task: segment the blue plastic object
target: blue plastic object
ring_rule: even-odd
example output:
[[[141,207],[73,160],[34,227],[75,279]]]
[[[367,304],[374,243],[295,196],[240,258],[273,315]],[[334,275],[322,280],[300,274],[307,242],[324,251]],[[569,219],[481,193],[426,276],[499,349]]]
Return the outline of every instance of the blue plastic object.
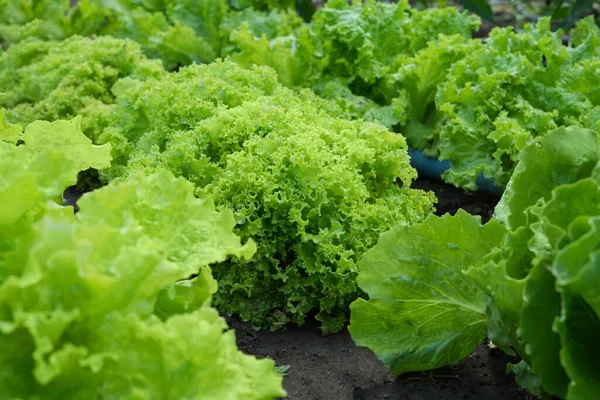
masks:
[[[440,161],[426,156],[421,152],[409,147],[408,149],[408,153],[411,159],[411,165],[416,169],[420,176],[441,181],[441,175],[450,168],[451,164],[449,160],[444,160]],[[493,179],[484,178],[483,172],[477,178],[476,182],[479,191],[501,194],[505,188],[496,186],[495,187]]]

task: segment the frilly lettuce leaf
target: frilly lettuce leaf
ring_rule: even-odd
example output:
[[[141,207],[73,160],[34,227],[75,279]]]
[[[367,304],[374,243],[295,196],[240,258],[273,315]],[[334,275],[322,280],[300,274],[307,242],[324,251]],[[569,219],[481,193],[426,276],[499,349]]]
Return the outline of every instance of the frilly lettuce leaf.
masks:
[[[22,126],[14,124],[11,124],[5,119],[6,109],[0,107],[0,140],[1,140],[13,143],[17,143],[23,130]]]
[[[11,143],[0,142],[0,165],[3,172],[0,181],[0,195],[3,199],[0,214],[0,224],[6,228],[0,234],[0,240],[12,240],[13,230],[7,228],[27,214],[31,214],[41,201],[48,199],[55,199],[61,196],[65,188],[75,183],[77,178],[77,169],[74,162],[65,157],[63,153],[56,151],[49,151],[33,156],[27,152],[25,146],[16,147]]]
[[[369,300],[358,299],[351,306],[351,323],[349,330],[353,339],[358,345],[370,348],[395,376],[410,371],[421,371],[452,364],[469,355],[482,341],[486,333],[486,296],[471,279],[463,274],[462,270],[478,263],[494,248],[500,244],[506,229],[494,221],[482,226],[479,219],[460,210],[455,216],[445,215],[441,217],[431,216],[422,222],[411,226],[401,225],[382,235],[377,245],[367,252],[359,264],[358,285],[369,296]]]
[[[64,151],[68,154],[68,158],[75,163],[75,167],[79,172],[89,168],[102,169],[110,166],[111,156],[111,147],[110,143],[99,146],[93,145],[91,140],[85,136],[81,130],[81,117],[76,117],[70,121],[58,120],[53,122],[41,121],[36,121],[28,125],[20,139],[24,141],[27,146],[28,152],[32,154],[42,153],[48,149],[60,149]]]
[[[494,29],[485,44],[452,66],[446,80],[439,88],[436,99],[437,108],[444,114],[445,123],[440,133],[441,139],[440,150],[442,158],[450,160],[452,165],[443,177],[450,183],[473,190],[477,188],[475,181],[480,173],[493,180],[501,187],[507,183],[518,160],[520,152],[538,136],[543,136],[557,127],[575,125],[594,128],[596,123],[590,117],[590,112],[599,105],[597,72],[600,67],[600,59],[591,49],[592,43],[598,40],[599,30],[590,28],[590,22],[583,21],[578,25],[576,39],[569,47],[561,45],[561,31],[552,32],[549,19],[542,17],[535,26],[528,24],[523,32],[514,33],[511,28]]]
[[[440,34],[437,40],[429,42],[427,46],[419,51],[412,57],[407,57],[395,73],[389,76],[386,84],[399,93],[397,99],[402,99],[405,106],[400,111],[406,120],[402,122],[400,131],[406,138],[409,145],[414,148],[422,151],[430,157],[435,158],[439,155],[439,134],[444,121],[442,113],[436,108],[434,100],[439,85],[445,81],[450,67],[471,52],[475,51],[481,47],[481,43],[476,40],[468,39],[460,35],[447,36]]]
[[[328,2],[315,13],[311,23],[273,38],[258,35],[245,28],[234,30],[231,37],[237,48],[230,57],[243,66],[265,65],[276,69],[280,82],[289,87],[310,87],[321,96],[338,102],[351,117],[377,121],[406,134],[411,145],[437,156],[438,136],[441,122],[441,113],[435,109],[434,96],[438,86],[444,79],[451,64],[460,59],[469,51],[480,46],[480,42],[468,39],[479,24],[479,19],[450,7],[441,9],[434,8],[420,11],[411,8],[405,0],[394,5],[374,1],[352,2],[337,0]]]
[[[428,42],[436,39],[440,32],[447,35],[458,34],[468,37],[479,24],[479,18],[459,12],[456,8],[433,8],[422,11],[413,11],[405,0],[397,4],[386,4],[369,0],[365,2],[352,2],[352,6],[343,0],[333,0],[328,3],[314,15],[311,25],[324,44],[330,63],[327,68],[326,74],[339,77],[355,77],[376,87],[377,81],[389,73],[393,73],[399,67],[403,55],[412,55],[426,47]]]
[[[269,38],[288,32],[302,21],[289,6],[293,1],[254,1],[236,5],[226,0],[167,0],[145,1],[115,0],[43,1],[2,0],[0,4],[0,39],[11,45],[33,38],[44,40],[61,40],[75,35],[90,36],[111,35],[118,38],[136,40],[148,57],[161,59],[168,70],[193,63],[208,63],[232,51],[229,35],[245,21],[250,24],[252,32],[259,36],[266,33]]]
[[[67,184],[62,175],[74,180],[78,168],[61,150],[29,152],[28,144],[18,146],[0,141],[2,169],[7,171],[0,180],[0,201],[3,205],[0,221],[0,370],[1,398],[44,399],[81,399],[93,397],[156,399],[267,399],[285,396],[280,377],[275,371],[273,362],[243,355],[236,347],[234,336],[216,310],[210,307],[210,296],[217,289],[207,264],[232,256],[250,257],[254,251],[252,243],[241,245],[239,238],[230,231],[235,222],[230,211],[215,211],[212,201],[194,198],[193,185],[164,171],[151,176],[139,174],[126,181],[84,195],[80,201],[80,211],[75,217],[71,208],[60,209],[52,200]],[[9,206],[20,199],[21,212]],[[194,273],[199,275],[188,283],[181,281]],[[30,196],[17,197],[23,186]]]
[[[28,125],[23,134],[20,126],[8,124],[4,119],[4,109],[0,109],[0,152],[4,155],[0,158],[3,174],[0,183],[0,192],[4,198],[3,208],[0,212],[0,221],[8,225],[13,224],[25,214],[30,212],[46,199],[59,199],[66,187],[76,183],[77,173],[90,168],[104,168],[110,165],[110,144],[95,147],[80,130],[80,117],[70,121],[56,121],[52,122],[38,121]],[[14,146],[21,141],[24,145]]]

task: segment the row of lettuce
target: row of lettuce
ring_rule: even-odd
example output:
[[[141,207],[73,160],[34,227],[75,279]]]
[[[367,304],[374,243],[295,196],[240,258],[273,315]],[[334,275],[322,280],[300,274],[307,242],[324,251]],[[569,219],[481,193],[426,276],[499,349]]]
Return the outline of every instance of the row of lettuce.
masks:
[[[377,121],[406,137],[409,145],[431,157],[451,161],[451,167],[443,176],[447,182],[472,190],[477,189],[476,179],[481,175],[493,179],[498,186],[504,187],[511,175],[521,150],[535,138],[559,126],[574,125],[595,129],[600,111],[599,83],[596,77],[600,69],[600,31],[592,17],[582,20],[569,33],[569,42],[563,45],[563,31],[551,31],[549,18],[516,33],[511,27],[493,30],[486,40],[470,38],[480,23],[479,19],[451,7],[414,10],[404,0],[394,4],[366,1],[329,0],[307,24],[295,14],[291,1],[264,1],[82,0],[73,5],[69,0],[32,2],[5,0],[5,11],[0,16],[0,38],[10,45],[36,37],[44,40],[62,39],[75,35],[108,35],[137,41],[147,57],[160,59],[168,71],[192,63],[212,62],[219,57],[230,57],[242,66],[263,65],[276,69],[280,83],[292,88],[310,88],[322,97],[335,99],[350,117]]]
[[[0,34],[10,46],[0,56],[0,100],[9,122],[27,125],[23,135],[19,126],[3,123],[0,134],[6,153],[0,192],[6,210],[0,254],[0,331],[9,350],[0,361],[12,391],[6,398],[51,398],[52,392],[75,399],[106,390],[107,396],[146,398],[271,398],[282,395],[281,379],[272,373],[272,363],[242,356],[215,310],[237,315],[254,326],[280,329],[290,322],[300,325],[314,312],[325,334],[343,329],[352,309],[350,330],[358,345],[370,347],[396,374],[433,368],[459,361],[488,335],[495,345],[524,359],[510,368],[531,392],[587,400],[600,390],[599,307],[593,284],[600,282],[595,223],[599,208],[600,111],[599,102],[600,30],[590,18],[579,23],[565,46],[544,20],[516,34],[510,28],[495,30],[485,42],[468,38],[479,21],[452,8],[417,11],[401,4],[330,2],[306,25],[285,8],[265,11],[218,2],[156,2],[65,2],[53,20],[34,7],[21,20],[0,24]],[[481,171],[507,187],[493,220],[484,226],[468,214],[434,217],[434,195],[410,188],[416,174],[407,155],[407,144],[453,161],[446,179],[471,189]],[[106,28],[137,19],[151,30],[160,17],[173,29],[186,29],[205,40],[218,37],[220,45],[209,59],[170,59],[172,53],[156,52],[141,38]],[[105,186],[84,196],[77,216],[52,202],[75,178],[76,172],[96,168]],[[100,28],[86,22],[97,38],[74,36],[77,17],[105,10]],[[31,33],[41,23],[64,27],[55,38]],[[170,50],[186,35],[151,40]],[[232,60],[180,67],[230,54]],[[217,23],[214,37],[201,34],[209,21]],[[261,37],[252,21],[259,27],[279,26]],[[228,376],[209,389],[204,386],[215,377]],[[219,8],[227,16],[220,20],[210,11]]]

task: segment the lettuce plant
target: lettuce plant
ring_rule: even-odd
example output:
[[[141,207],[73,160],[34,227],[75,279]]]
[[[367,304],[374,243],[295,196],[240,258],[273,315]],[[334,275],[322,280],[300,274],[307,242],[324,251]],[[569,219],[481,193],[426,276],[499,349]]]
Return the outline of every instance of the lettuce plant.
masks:
[[[230,31],[238,28],[242,21],[246,22],[254,34],[271,36],[277,34],[285,34],[302,22],[293,10],[288,10],[289,1],[256,1],[239,3],[234,10],[227,0],[161,0],[151,1],[129,0],[81,0],[74,3],[68,0],[44,0],[38,1],[24,0],[1,0],[0,5],[0,39],[9,44],[15,44],[32,37],[47,40],[60,40],[75,35],[108,35],[137,41],[149,57],[161,59],[167,69],[192,63],[208,63],[225,53],[228,48]],[[251,7],[256,6],[266,11],[258,11]]]
[[[80,212],[75,216],[71,207],[62,207],[54,201],[68,185],[74,183],[77,171],[91,166],[106,167],[110,161],[110,146],[94,147],[78,128],[77,121],[33,122],[20,135],[19,126],[0,125],[0,168],[5,172],[0,179],[0,319],[0,399],[82,399],[96,397],[154,399],[271,399],[285,395],[272,361],[247,356],[238,351],[233,333],[209,302],[217,286],[207,266],[231,256],[244,258],[253,255],[254,243],[241,244],[240,238],[231,232],[235,222],[229,210],[216,211],[210,199],[197,199],[193,194],[193,185],[164,171],[150,176],[139,174],[127,180],[84,195],[79,202]],[[194,273],[197,278],[182,281]]]
[[[436,103],[445,120],[440,133],[440,158],[451,160],[452,166],[443,177],[447,182],[470,189],[476,189],[476,178],[482,172],[502,187],[508,182],[521,151],[536,138],[560,126],[577,125],[594,128],[598,121],[600,101],[597,75],[600,67],[599,41],[600,31],[591,17],[579,22],[571,32],[572,38],[568,47],[561,43],[561,31],[551,32],[549,19],[542,19],[535,25],[526,25],[524,32],[514,33],[511,27],[493,30],[485,43],[451,66],[448,77],[438,90]]]
[[[455,363],[469,354],[488,335],[495,345],[510,354],[516,353],[524,360],[508,368],[517,374],[517,381],[538,395],[549,394],[568,399],[592,399],[600,388],[600,349],[597,339],[600,335],[600,310],[597,287],[600,277],[600,266],[598,262],[600,211],[600,136],[597,131],[574,126],[555,130],[535,140],[521,152],[519,162],[496,211],[496,218],[482,227],[478,219],[461,211],[455,216],[429,217],[424,222],[410,226],[399,226],[384,234],[378,244],[366,253],[359,265],[358,284],[369,296],[369,300],[358,300],[352,304],[350,332],[357,344],[371,348],[394,374],[429,369]]]
[[[215,301],[220,310],[236,314],[258,326],[282,327],[289,321],[302,325],[308,313],[315,310],[325,333],[340,330],[347,318],[347,306],[359,293],[355,283],[356,262],[369,247],[375,244],[379,234],[400,221],[417,222],[432,210],[433,196],[409,187],[416,174],[410,166],[404,139],[379,125],[337,118],[343,113],[337,106],[306,91],[297,93],[280,86],[273,70],[264,67],[243,69],[230,62],[217,62],[206,66],[189,66],[161,80],[131,83],[118,97],[112,127],[103,133],[101,141],[113,143],[116,165],[104,175],[111,180],[144,170],[148,173],[164,168],[193,182],[200,197],[213,196],[217,206],[233,209],[236,220],[235,232],[242,237],[256,239],[258,250],[253,260],[220,263],[212,268],[220,286]]]
[[[70,119],[80,115],[84,117],[82,122],[84,133],[94,139],[102,128],[102,124],[114,101],[114,88],[117,81],[124,78],[144,80],[151,77],[158,78],[166,73],[159,62],[148,60],[137,44],[131,41],[104,37],[95,40],[79,37],[73,37],[60,42],[35,40],[30,40],[10,48],[0,55],[0,86],[3,92],[0,96],[0,106],[8,109],[6,116],[12,123],[27,124],[39,119],[48,120]]]
[[[376,120],[388,127],[394,127],[406,136],[411,146],[425,149],[437,121],[434,100],[437,85],[443,81],[451,64],[461,59],[471,46],[478,47],[479,41],[469,40],[472,31],[479,26],[479,19],[451,7],[426,9],[421,11],[411,8],[406,0],[391,4],[371,0],[350,2],[343,0],[329,1],[315,13],[311,23],[296,30],[293,34],[271,38],[258,36],[243,28],[233,32],[232,39],[239,50],[231,57],[242,65],[268,65],[277,71],[281,82],[290,87],[311,87],[321,96],[335,100],[354,117]]]

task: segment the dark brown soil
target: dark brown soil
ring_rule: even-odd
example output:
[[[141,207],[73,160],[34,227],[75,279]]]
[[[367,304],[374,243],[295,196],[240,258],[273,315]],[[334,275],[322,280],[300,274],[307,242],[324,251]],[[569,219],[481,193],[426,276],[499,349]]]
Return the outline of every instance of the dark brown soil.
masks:
[[[436,206],[436,215],[442,215],[446,213],[454,214],[461,208],[473,215],[478,215],[482,217],[482,222],[487,222],[492,216],[496,205],[500,199],[500,195],[483,192],[469,192],[444,183],[444,182],[420,178],[413,182],[412,187],[418,189],[429,191],[433,191],[438,199],[438,203]]]
[[[239,348],[246,353],[274,359],[279,366],[290,365],[284,380],[284,385],[290,400],[377,400],[381,399],[408,400],[432,400],[436,399],[453,400],[471,399],[500,400],[529,400],[534,399],[518,387],[512,376],[505,373],[507,363],[519,360],[506,356],[500,349],[490,349],[485,343],[478,347],[472,355],[456,365],[424,373],[405,374],[395,380],[369,350],[357,347],[346,331],[334,335],[322,336],[315,325],[307,325],[301,328],[291,328],[287,331],[272,333],[265,331],[257,332],[247,325],[234,319],[229,319],[230,328],[235,329]]]
[[[530,400],[535,398],[519,388],[512,376],[505,373],[507,362],[519,362],[497,349],[491,349],[485,344],[480,345],[473,354],[456,365],[424,373],[406,374],[394,380],[383,365],[369,350],[357,347],[346,330],[334,335],[322,336],[316,325],[309,323],[303,327],[290,327],[287,331],[273,333],[266,331],[257,332],[245,323],[229,318],[230,326],[236,330],[238,345],[242,351],[261,357],[271,357],[280,366],[290,366],[283,383],[291,400],[377,400],[381,399],[424,400],[442,399],[447,400],[477,399],[496,400]],[[490,218],[500,197],[484,193],[468,193],[437,181],[418,179],[413,186],[425,190],[433,190],[439,198],[437,214],[454,213],[461,207],[470,213],[481,215],[484,222]]]

